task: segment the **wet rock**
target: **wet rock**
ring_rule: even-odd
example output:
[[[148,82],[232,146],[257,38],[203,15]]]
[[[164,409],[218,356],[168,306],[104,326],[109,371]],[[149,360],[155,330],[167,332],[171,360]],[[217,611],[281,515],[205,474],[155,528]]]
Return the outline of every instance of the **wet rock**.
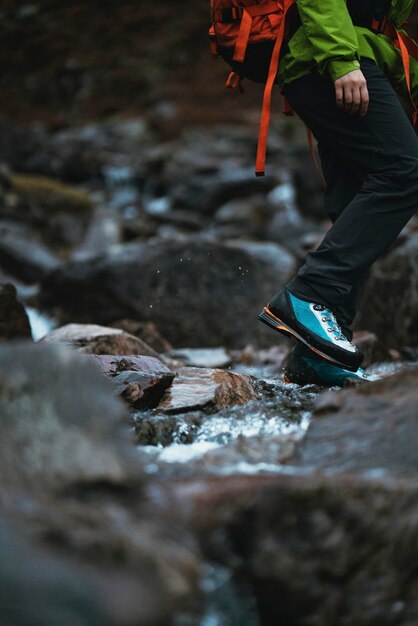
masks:
[[[35,491],[48,492],[67,489],[70,485],[99,483],[119,485],[137,484],[141,479],[141,466],[128,440],[128,432],[121,427],[126,418],[124,406],[115,396],[111,385],[86,358],[64,347],[22,343],[0,347],[0,411],[1,415],[0,458],[1,489],[25,487]]]
[[[248,583],[258,602],[260,623],[264,625],[297,624],[355,626],[412,626],[418,609],[415,565],[417,558],[414,538],[418,531],[417,504],[418,500],[417,411],[417,367],[410,367],[389,378],[342,393],[327,393],[322,400],[307,435],[291,458],[284,459],[275,474],[252,476],[233,475],[178,482],[175,488],[178,508],[184,511],[185,523],[197,531],[206,557],[233,570]],[[339,401],[329,403],[331,396]]]
[[[203,421],[204,416],[195,414],[189,416],[181,415],[180,417],[173,415],[153,415],[135,414],[134,419],[135,437],[137,445],[158,446],[168,446],[176,442],[187,444],[191,444]]]
[[[175,374],[171,371],[157,359],[153,357],[141,356],[127,358],[107,356],[93,356],[92,358],[104,373],[110,376],[118,394],[132,406],[138,409],[155,407],[162,398],[166,390],[173,381]]]
[[[27,314],[23,305],[17,299],[17,294],[16,289],[13,284],[7,283],[5,284],[0,284],[0,341],[7,340],[28,338],[32,338],[31,328]]]
[[[294,462],[337,473],[361,474],[392,479],[398,476],[408,477],[418,472],[418,456],[416,452],[418,441],[418,368],[411,366],[404,371],[374,383],[368,383],[353,391],[346,391],[335,396],[339,404],[319,420],[314,420]]]
[[[60,263],[57,257],[53,254],[38,240],[33,235],[30,229],[24,225],[6,221],[0,221],[0,267],[7,273],[15,277],[24,281],[31,282],[37,281],[43,278],[50,272],[59,267]]]
[[[178,375],[158,406],[156,410],[169,414],[175,414],[200,409],[209,413],[217,411],[225,407],[244,404],[259,397],[248,377],[230,372],[200,368],[185,368],[178,369]]]
[[[90,324],[69,324],[49,332],[40,341],[44,343],[61,343],[75,347],[81,352],[88,354],[107,355],[141,355],[159,358],[158,354],[149,346],[140,339],[120,329]]]
[[[418,346],[418,233],[413,235],[401,245],[397,247],[373,266],[365,289],[356,323],[356,328],[366,328],[377,334],[386,348],[400,348],[406,346]]]
[[[145,323],[127,319],[122,320],[118,320],[112,323],[113,327],[123,330],[131,335],[139,338],[158,353],[170,352],[172,349],[172,345],[161,334],[154,323],[148,322]]]
[[[41,298],[44,307],[59,307],[64,318],[77,317],[80,321],[107,324],[122,317],[129,317],[143,322],[152,321],[174,346],[205,347],[220,346],[241,348],[249,343],[271,345],[272,336],[257,319],[260,308],[288,280],[293,268],[293,258],[279,246],[268,244],[265,248],[267,258],[263,258],[263,244],[248,242],[224,245],[187,240],[183,242],[130,243],[114,248],[106,255],[81,263],[71,262],[60,271],[54,272],[43,282]],[[273,341],[281,342],[278,335]]]
[[[415,549],[411,547],[411,539],[417,531],[416,512],[417,487],[406,484],[400,491],[398,486],[370,480],[336,479],[330,476],[316,477],[303,475],[299,476],[234,476],[194,482],[180,486],[178,504],[180,509],[187,500],[189,507],[186,519],[199,531],[207,558],[232,568],[250,585],[257,598],[261,624],[268,626],[283,624],[332,624],[336,626],[373,626],[380,623],[390,626],[412,626],[418,607],[416,594]]]
[[[169,358],[179,359],[185,362],[189,367],[214,368],[223,368],[228,367],[231,363],[231,357],[224,348],[214,348],[210,349],[196,348],[186,348],[179,350],[173,351],[168,354]]]

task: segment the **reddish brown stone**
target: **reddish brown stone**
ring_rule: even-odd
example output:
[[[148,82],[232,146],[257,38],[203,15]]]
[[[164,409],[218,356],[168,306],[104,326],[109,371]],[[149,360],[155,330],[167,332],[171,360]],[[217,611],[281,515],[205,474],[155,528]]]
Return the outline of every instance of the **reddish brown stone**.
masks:
[[[152,356],[159,359],[158,354],[149,346],[140,339],[131,335],[120,329],[112,328],[90,324],[69,324],[52,331],[42,338],[41,342],[52,343],[64,343],[72,346],[87,354],[110,355],[139,355]]]
[[[225,407],[244,404],[258,397],[249,377],[234,373],[216,369],[196,368],[180,368],[177,377],[159,405],[158,410],[168,414],[174,414],[199,409],[209,412],[214,412]]]

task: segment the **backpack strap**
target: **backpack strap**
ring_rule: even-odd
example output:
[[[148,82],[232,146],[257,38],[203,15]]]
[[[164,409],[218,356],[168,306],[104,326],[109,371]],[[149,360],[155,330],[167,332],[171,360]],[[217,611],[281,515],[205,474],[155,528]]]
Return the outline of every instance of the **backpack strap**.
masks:
[[[210,50],[213,57],[215,58],[219,56],[218,48],[217,43],[217,39],[215,29],[213,23],[209,30],[209,34]]]
[[[295,2],[295,0],[284,0],[283,5],[283,13],[281,22],[272,55],[267,79],[264,94],[260,124],[256,162],[256,176],[264,176],[268,134],[271,114],[271,101],[272,89],[277,75],[279,64],[281,48],[285,33],[287,13],[289,9]]]
[[[414,126],[416,124],[418,116],[418,110],[416,105],[412,96],[411,86],[410,65],[410,60],[408,46],[403,34],[401,33],[395,28],[396,37],[395,44],[397,43],[401,52],[404,69],[409,97],[413,108],[412,118]]]
[[[236,72],[235,71],[231,71],[226,81],[226,87],[232,89],[237,90],[241,93],[244,93],[244,88],[242,84],[243,78],[243,77]]]
[[[405,33],[401,33],[395,26],[393,22],[387,22],[383,30],[379,31],[392,39],[396,47],[400,50],[404,69],[409,98],[413,109],[412,118],[414,126],[417,122],[418,118],[418,108],[412,96],[410,69],[410,55],[418,61],[418,45]]]

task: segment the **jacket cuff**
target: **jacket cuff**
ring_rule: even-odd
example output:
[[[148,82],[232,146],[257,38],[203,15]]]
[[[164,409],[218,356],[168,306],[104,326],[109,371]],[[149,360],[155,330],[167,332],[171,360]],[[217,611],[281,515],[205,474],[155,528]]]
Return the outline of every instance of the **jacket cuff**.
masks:
[[[335,81],[350,72],[356,70],[360,68],[360,64],[358,60],[354,59],[350,61],[342,60],[333,60],[329,61],[328,66],[328,71],[333,81]]]

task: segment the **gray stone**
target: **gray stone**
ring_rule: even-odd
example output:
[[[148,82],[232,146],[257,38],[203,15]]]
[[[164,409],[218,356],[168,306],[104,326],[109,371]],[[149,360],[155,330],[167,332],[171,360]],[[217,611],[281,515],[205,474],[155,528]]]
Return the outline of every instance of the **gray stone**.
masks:
[[[134,450],[129,441],[128,419],[123,405],[115,396],[112,386],[86,358],[63,346],[51,346],[21,343],[0,347],[0,463],[1,489],[26,487],[39,492],[66,490],[70,485],[102,483],[121,485],[137,484],[142,478],[141,464],[134,454]]]
[[[139,409],[156,407],[174,378],[175,374],[159,360],[153,357],[140,356],[128,358],[124,357],[100,356],[92,356],[93,360],[105,374],[111,376],[111,380],[119,395],[132,406]]]
[[[257,315],[272,295],[290,278],[294,265],[291,255],[275,244],[248,243],[223,245],[189,240],[184,242],[131,243],[112,248],[107,255],[81,263],[69,263],[63,269],[53,273],[43,282],[41,300],[45,307],[59,307],[65,322],[77,317],[80,321],[107,324],[124,316],[144,322],[151,321],[156,324],[160,332],[176,347],[215,347],[222,345],[226,347],[243,348],[249,343],[267,346],[282,340],[277,333],[273,338],[270,331],[257,321]]]
[[[387,476],[389,480],[398,477],[415,477],[418,472],[418,367],[411,366],[404,371],[374,383],[367,383],[353,392],[346,391],[340,394],[328,392],[326,398],[335,397],[338,403],[337,407],[329,404],[325,416],[323,403],[321,395],[318,400],[322,417],[313,421],[306,438],[293,462],[326,471],[375,476],[381,478]]]
[[[356,324],[356,328],[369,330],[377,334],[386,348],[399,348],[405,346],[418,346],[418,232],[383,258],[374,264],[365,288]]]

